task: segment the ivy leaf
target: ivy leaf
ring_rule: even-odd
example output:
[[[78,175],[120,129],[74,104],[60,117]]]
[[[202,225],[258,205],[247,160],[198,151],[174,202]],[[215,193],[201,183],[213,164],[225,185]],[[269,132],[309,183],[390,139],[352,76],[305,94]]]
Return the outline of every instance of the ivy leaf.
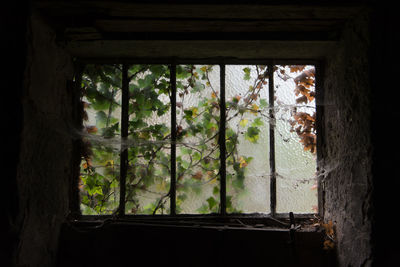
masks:
[[[104,127],[106,125],[107,121],[107,117],[108,117],[104,111],[98,111],[96,114],[95,119],[96,117],[96,125],[98,125],[100,127]]]
[[[182,154],[183,155],[191,154],[192,153],[192,149],[186,148],[187,147],[182,147],[180,150],[180,151]]]
[[[241,127],[245,127],[247,125],[248,121],[247,119],[242,119],[239,124],[240,124]]]
[[[180,162],[182,166],[184,169],[188,169],[190,165],[190,162],[183,160]]]
[[[220,191],[218,186],[214,186],[213,189],[213,194],[215,195],[219,195]]]
[[[86,129],[88,133],[96,133],[98,130],[99,129],[95,126],[86,126]]]
[[[117,123],[113,125],[112,126],[101,129],[102,130],[101,133],[104,138],[110,138],[114,137],[116,132],[118,131],[119,127],[119,123]]]
[[[247,166],[248,164],[244,158],[242,157],[241,156],[239,160],[240,166],[239,164],[240,168],[243,168]]]
[[[232,98],[232,100],[234,103],[238,103],[240,101],[241,97],[240,95],[236,95],[236,96]]]
[[[147,126],[147,123],[141,119],[137,118],[136,118],[132,120],[128,123],[135,129],[138,129],[143,128]]]
[[[194,85],[193,88],[193,92],[198,92],[202,91],[205,87],[205,85],[200,82],[197,81]]]
[[[200,161],[201,159],[201,154],[199,152],[195,152],[193,155],[193,160],[196,161]]]
[[[196,180],[200,180],[199,181],[202,179],[203,175],[201,171],[197,171],[193,176],[192,174],[192,178]]]
[[[210,211],[211,210],[217,205],[218,205],[217,201],[212,197],[210,197],[206,200],[208,203]]]
[[[303,65],[290,65],[289,68],[290,68],[290,72],[296,72],[304,70],[304,68],[307,66]]]
[[[246,132],[245,134],[245,138],[251,142],[253,143],[257,143],[257,141],[259,138],[260,129],[257,127],[249,127]]]
[[[192,121],[193,119],[193,111],[189,109],[185,110],[184,111],[184,115],[185,113],[184,118],[188,121]]]
[[[267,103],[266,99],[260,99],[260,108],[262,109],[268,107],[268,101]]]
[[[209,209],[208,211],[208,208],[206,204],[204,204],[198,209],[197,210],[200,214],[204,214],[208,213]]]
[[[250,80],[250,70],[251,72],[250,68],[246,67],[247,68],[243,68],[244,74],[244,78],[242,79],[246,80]]]
[[[259,127],[264,125],[264,123],[260,117],[257,118],[253,121],[251,125],[254,127]]]
[[[257,104],[253,103],[252,105],[252,109],[250,110],[252,114],[257,115],[259,108]]]

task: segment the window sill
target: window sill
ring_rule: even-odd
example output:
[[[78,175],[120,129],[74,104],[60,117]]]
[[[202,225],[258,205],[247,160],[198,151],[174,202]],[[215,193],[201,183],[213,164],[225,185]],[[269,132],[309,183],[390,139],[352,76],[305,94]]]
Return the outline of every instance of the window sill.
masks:
[[[179,215],[175,216],[165,215],[126,215],[122,217],[117,217],[109,215],[83,215],[76,219],[67,221],[71,227],[83,230],[98,229],[111,225],[116,226],[158,227],[175,228],[190,228],[195,229],[197,228],[222,230],[226,229],[239,230],[264,230],[271,231],[275,230],[280,231],[290,230],[291,226],[290,220],[288,214],[279,214],[274,217],[263,214],[252,214],[230,215],[223,216],[219,215],[210,214],[206,215]],[[296,214],[295,221],[294,230],[304,232],[314,232],[319,231],[320,227],[316,223],[319,219],[316,214]]]

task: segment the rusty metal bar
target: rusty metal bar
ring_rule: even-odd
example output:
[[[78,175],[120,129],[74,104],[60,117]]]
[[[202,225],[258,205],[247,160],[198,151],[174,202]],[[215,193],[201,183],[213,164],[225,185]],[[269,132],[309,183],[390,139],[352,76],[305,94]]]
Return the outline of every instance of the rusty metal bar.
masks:
[[[226,145],[225,141],[226,119],[226,113],[225,90],[225,65],[221,64],[220,67],[220,113],[219,136],[220,160],[220,168],[219,172],[220,178],[220,211],[221,215],[226,215]]]
[[[269,79],[269,108],[270,106],[269,113],[269,144],[270,148],[269,152],[270,170],[270,207],[271,215],[274,216],[276,215],[276,178],[275,155],[275,121],[274,100],[275,96],[274,91],[274,65],[268,65]]]
[[[122,64],[122,100],[121,123],[121,138],[123,139],[127,138],[128,134],[129,116],[129,85],[128,68],[128,64]],[[119,216],[125,216],[126,188],[126,180],[128,164],[128,151],[125,147],[121,152],[120,157],[120,193],[119,212]]]

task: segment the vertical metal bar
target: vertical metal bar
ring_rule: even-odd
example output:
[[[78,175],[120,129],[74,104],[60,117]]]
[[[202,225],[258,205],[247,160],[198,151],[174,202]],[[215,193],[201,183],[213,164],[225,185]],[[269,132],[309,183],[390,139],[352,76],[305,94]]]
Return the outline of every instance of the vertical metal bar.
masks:
[[[268,65],[269,79],[269,108],[270,106],[269,113],[269,137],[270,153],[269,157],[270,165],[270,205],[271,215],[275,217],[276,211],[276,178],[275,155],[275,123],[274,98],[275,98],[274,91],[274,65]]]
[[[128,68],[128,64],[123,64],[122,69],[122,100],[121,123],[121,139],[123,140],[127,138],[128,134],[129,112],[129,87]],[[128,164],[128,151],[121,143],[120,166],[120,194],[119,211],[119,215],[121,216],[125,215],[126,179]]]
[[[220,176],[220,213],[225,216],[226,212],[226,144],[225,140],[226,120],[226,113],[225,90],[225,65],[220,64],[220,113],[219,136],[220,158],[220,168],[219,172]]]
[[[171,103],[171,167],[170,165],[171,171],[171,175],[170,180],[171,178],[170,189],[170,215],[176,215],[176,140],[177,136],[176,113],[176,64],[171,64],[170,67],[170,73],[171,93],[170,97]]]

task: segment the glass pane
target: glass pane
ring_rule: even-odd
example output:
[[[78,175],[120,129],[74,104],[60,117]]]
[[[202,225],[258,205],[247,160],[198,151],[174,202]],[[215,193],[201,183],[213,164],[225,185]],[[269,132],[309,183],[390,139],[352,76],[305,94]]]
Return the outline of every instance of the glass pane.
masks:
[[[83,138],[85,147],[81,163],[80,187],[81,203],[81,210],[83,215],[110,214],[114,212],[118,207],[119,199],[119,158],[120,142],[118,137],[120,134],[120,128],[121,76],[119,65],[88,65],[86,68],[82,78],[82,83],[84,87],[84,123],[86,134]]]
[[[170,89],[169,70],[168,66],[164,65],[134,65],[129,68],[130,81],[129,86],[130,95],[129,104],[129,131],[127,143],[128,151],[128,168],[126,182],[126,214],[169,214],[170,160],[170,119],[171,115],[170,110],[170,100],[169,93]]]
[[[203,65],[181,65],[177,67],[177,94],[176,98],[177,106],[177,156],[176,160],[177,176],[177,213],[188,214],[194,214],[217,213],[219,210],[219,192],[220,188],[219,183],[219,147],[218,142],[219,120],[219,88],[220,84],[219,77],[220,73],[219,66]]]
[[[268,97],[268,72],[266,66],[244,65],[228,65],[226,68],[226,86],[227,122],[226,135],[227,159],[226,163],[227,169],[227,212],[232,213],[238,212],[247,213],[270,213],[270,192],[269,179],[270,175],[269,158],[269,120]]]
[[[275,132],[277,187],[277,213],[289,212],[300,213],[309,213],[316,212],[317,206],[316,173],[316,147],[315,114],[316,110],[315,101],[315,70],[314,66],[276,66],[276,71],[274,72],[275,90],[275,97],[276,125]]]

